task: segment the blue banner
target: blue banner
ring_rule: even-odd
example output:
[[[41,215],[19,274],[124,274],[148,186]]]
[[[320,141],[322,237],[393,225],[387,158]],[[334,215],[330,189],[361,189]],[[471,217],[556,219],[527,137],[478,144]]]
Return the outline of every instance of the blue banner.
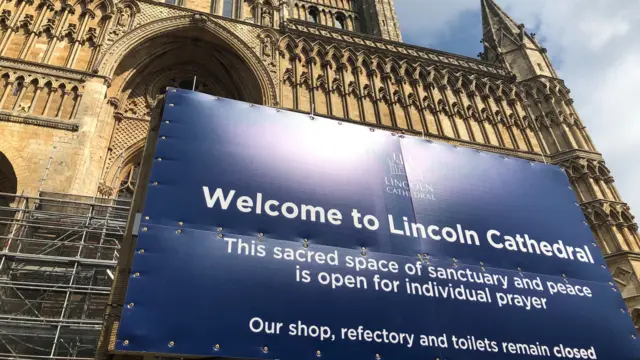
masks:
[[[286,360],[319,358],[390,359],[509,359],[526,357],[585,359],[640,359],[640,351],[632,323],[563,171],[555,166],[461,148],[356,125],[174,89],[168,93],[128,290],[116,343],[118,351]]]

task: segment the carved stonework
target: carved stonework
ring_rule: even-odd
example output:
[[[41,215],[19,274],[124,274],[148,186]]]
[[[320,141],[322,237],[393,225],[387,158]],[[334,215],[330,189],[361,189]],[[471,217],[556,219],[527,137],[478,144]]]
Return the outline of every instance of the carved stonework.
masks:
[[[420,58],[420,60],[446,67],[450,67],[454,68],[462,66],[466,71],[483,73],[495,76],[502,76],[506,79],[510,77],[506,70],[500,66],[493,65],[486,62],[465,57],[458,56],[453,54],[433,53],[428,49],[418,49],[411,47],[405,47],[398,43],[386,43],[381,39],[372,40],[372,39],[363,37],[356,33],[342,34],[335,34],[335,36],[328,31],[323,29],[319,29],[315,26],[305,21],[295,20],[290,20],[289,27],[293,33],[303,34],[307,36],[311,37],[315,34],[333,38],[334,40],[347,43],[351,46],[360,46],[364,49],[370,46],[376,48],[376,51],[384,50],[388,49],[397,56],[402,55]]]
[[[114,97],[110,97],[107,101],[108,104],[112,106],[116,110],[119,108],[120,104],[119,100],[118,99]]]
[[[271,42],[267,41],[263,41],[262,48],[262,55],[266,58],[272,58],[273,52],[273,45]]]
[[[2,113],[0,113],[0,122],[8,122],[26,125],[57,129],[72,132],[77,132],[79,128],[79,125],[74,123],[69,123],[68,121],[64,121],[47,118],[25,114],[20,114],[20,116],[13,115]]]
[[[108,32],[101,50],[103,51],[110,46],[119,38],[125,34],[130,29],[135,20],[134,17],[134,11],[132,7],[128,6],[119,6],[116,10],[116,14],[115,18],[114,25]]]
[[[262,13],[262,18],[260,23],[262,26],[273,27],[273,14],[271,9],[269,8],[263,8]]]
[[[69,23],[67,27],[64,31],[65,36],[68,36],[72,38],[75,38],[77,31],[77,24],[71,23]]]
[[[91,38],[93,39],[97,38],[97,29],[94,27],[89,27],[86,34],[87,38]]]
[[[114,188],[108,185],[103,181],[101,181],[98,186],[98,187],[97,191],[99,196],[106,197],[106,198],[111,197],[113,196],[115,191]]]
[[[260,46],[259,50],[260,56],[264,64],[267,68],[270,73],[273,77],[277,76],[277,59],[278,51],[276,51],[277,45],[277,34],[271,31],[266,30],[262,32],[259,36],[260,42]]]
[[[219,18],[207,17],[211,20],[206,21],[203,28],[213,36],[217,37],[228,45],[244,62],[258,78],[260,89],[265,99],[264,103],[274,105],[277,101],[277,66],[275,60],[272,65],[272,70],[268,69],[263,60],[259,55],[261,43],[258,34],[261,29],[235,21],[229,21]],[[162,17],[144,27],[138,24],[151,20],[140,13],[140,22],[136,22],[137,26],[133,28],[119,41],[115,41],[111,46],[104,48],[94,66],[99,73],[107,75],[113,74],[119,61],[127,54],[131,53],[134,48],[138,48],[143,39],[147,40],[169,31],[180,31],[194,26],[194,15],[188,15],[169,17]],[[166,12],[179,11],[172,8],[165,8]],[[203,23],[202,17],[195,17],[199,23]],[[142,9],[151,5],[140,3]],[[247,36],[246,33],[255,35]]]
[[[131,9],[127,7],[122,8],[118,9],[118,16],[116,24],[116,28],[123,30],[127,31],[129,27],[131,22]]]
[[[626,286],[629,280],[632,273],[631,271],[626,269],[621,266],[618,266],[613,272],[612,276],[613,276],[614,280],[623,286]]]
[[[21,113],[28,113],[30,108],[30,103],[23,103],[25,102],[18,104],[18,112]]]
[[[64,3],[61,7],[61,11],[62,13],[67,12],[71,14],[71,15],[75,14],[75,9],[72,4],[68,3]]]
[[[211,20],[208,16],[201,14],[195,14],[192,16],[192,20],[196,26],[200,27],[204,27],[205,25],[211,21]]]
[[[11,59],[4,58],[0,58],[0,70],[10,71],[15,75],[10,78],[16,78],[21,75],[26,78],[38,78],[41,84],[42,84],[49,80],[53,76],[57,79],[55,83],[63,82],[70,86],[77,85],[81,91],[85,90],[83,84],[87,79],[84,73],[72,70],[71,69],[67,70],[63,68],[39,65],[41,64],[26,63]]]
[[[40,0],[39,5],[40,6],[50,11],[54,11],[55,7],[55,5],[52,0]]]
[[[23,28],[28,32],[26,33],[30,33],[34,30],[32,28],[34,19],[33,15],[29,14],[25,14],[22,20],[18,23],[18,28]]]
[[[11,10],[7,9],[3,9],[1,14],[0,15],[0,24],[4,27],[8,26],[8,25],[10,22],[11,17],[12,13]]]
[[[46,20],[46,21],[41,27],[39,34],[39,35],[46,34],[50,34],[52,35],[55,28],[56,23],[55,19],[50,18]]]

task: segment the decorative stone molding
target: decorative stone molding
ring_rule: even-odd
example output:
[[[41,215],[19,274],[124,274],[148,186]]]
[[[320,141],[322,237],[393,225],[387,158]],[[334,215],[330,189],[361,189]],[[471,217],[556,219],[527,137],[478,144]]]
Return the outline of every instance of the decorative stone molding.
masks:
[[[277,70],[278,72],[277,53],[278,55],[277,47],[279,35],[274,30],[266,29],[261,31],[258,37],[260,40],[260,46],[259,53],[260,57],[272,76],[272,81],[277,84]]]
[[[85,39],[87,40],[91,39],[92,40],[97,39],[98,33],[97,34],[97,29],[94,27],[89,27],[85,35]]]
[[[580,205],[584,212],[588,222],[592,228],[596,228],[600,226],[612,226],[627,227],[631,229],[638,227],[633,221],[634,219],[630,212],[629,206],[625,203],[599,199],[584,203]]]
[[[129,164],[131,160],[139,156],[146,143],[146,138],[145,134],[138,134],[140,135],[137,140],[127,142],[123,147],[119,147],[115,149],[112,149],[109,155],[110,159],[104,169],[102,176],[102,182],[106,184],[113,184],[114,192],[121,171]]]
[[[633,272],[621,266],[617,266],[614,271],[613,269],[612,276],[616,282],[617,282],[624,287],[625,286],[626,286]]]
[[[116,19],[112,23],[111,28],[107,29],[107,33],[103,43],[100,49],[100,54],[104,53],[104,49],[110,46],[132,28],[138,19],[141,9],[137,2],[133,0],[120,1],[117,6],[109,11],[109,17],[113,17]],[[97,73],[97,69],[93,68],[92,71]]]
[[[19,23],[19,27],[23,27],[31,32],[33,23],[34,21],[34,16],[31,14],[25,14],[23,18]]]
[[[51,79],[54,82],[58,82],[70,80],[80,83],[83,83],[91,78],[98,77],[104,78],[104,77],[81,71],[76,71],[66,68],[43,64],[29,62],[22,60],[14,60],[6,58],[0,58],[0,68],[4,71],[10,70],[19,73],[29,74],[29,77],[33,77],[33,74],[39,74]]]
[[[52,18],[49,18],[41,27],[38,33],[38,36],[42,36],[44,34],[49,34],[52,36],[55,29],[56,24],[56,20]]]
[[[475,59],[418,47],[382,39],[366,35],[313,24],[305,21],[290,18],[284,32],[298,35],[331,38],[327,41],[334,43],[339,41],[349,47],[372,51],[371,46],[378,52],[386,52],[390,56],[414,57],[431,64],[435,64],[449,68],[483,74],[501,78],[507,81],[511,76],[507,70],[499,66]]]
[[[0,24],[2,24],[4,26],[8,26],[10,23],[10,21],[12,14],[11,10],[7,9],[3,9],[0,15]]]
[[[597,161],[603,161],[603,156],[599,153],[581,149],[573,149],[556,153],[550,157],[552,163],[557,164],[564,166],[562,164],[573,159],[581,159]]]
[[[114,109],[118,109],[120,105],[120,100],[114,97],[110,97],[107,101],[108,104],[114,107]]]
[[[0,114],[0,121],[31,125],[42,127],[51,128],[73,132],[77,132],[79,129],[79,124],[75,123],[71,123],[63,121],[47,118],[32,115],[22,114],[18,116],[13,114],[6,113],[3,110]]]
[[[205,27],[210,21],[211,23],[211,18],[207,16],[202,14],[196,13],[197,14],[193,14],[192,19],[193,22],[196,26],[201,27]]]
[[[574,157],[568,158],[557,164],[565,170],[570,178],[577,178],[586,174],[593,178],[597,178],[601,176],[601,174],[609,174],[609,170],[602,159],[603,158],[575,156]]]
[[[115,71],[116,67],[124,57],[128,53],[145,41],[165,33],[196,27],[193,15],[183,15],[174,17],[163,18],[137,27],[128,32],[107,49],[102,56],[96,63],[95,67],[102,76],[111,76]],[[266,105],[276,104],[277,99],[276,82],[258,54],[259,48],[250,46],[244,40],[223,24],[224,20],[212,17],[200,27],[212,33],[226,43],[237,55],[243,59],[260,83],[263,99]]]
[[[100,181],[99,185],[98,186],[98,195],[104,197],[108,198],[113,196],[115,192],[115,189],[107,184],[103,181]]]

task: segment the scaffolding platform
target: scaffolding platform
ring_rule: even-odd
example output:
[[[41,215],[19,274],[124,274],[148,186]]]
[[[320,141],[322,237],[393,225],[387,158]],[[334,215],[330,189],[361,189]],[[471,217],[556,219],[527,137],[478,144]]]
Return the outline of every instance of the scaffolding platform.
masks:
[[[46,192],[42,192],[39,196],[34,197],[0,193],[0,359],[94,359],[118,259],[118,254],[124,234],[130,206],[128,201]]]

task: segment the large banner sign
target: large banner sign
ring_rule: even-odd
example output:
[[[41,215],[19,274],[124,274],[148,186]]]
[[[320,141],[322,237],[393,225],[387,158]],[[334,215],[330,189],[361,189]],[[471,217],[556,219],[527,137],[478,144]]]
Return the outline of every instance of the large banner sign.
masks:
[[[118,351],[217,357],[278,359],[282,360],[341,359],[353,360],[571,359],[640,360],[637,333],[562,169],[555,166],[498,155],[337,121],[234,101],[174,88],[168,93],[124,308],[116,342]]]

